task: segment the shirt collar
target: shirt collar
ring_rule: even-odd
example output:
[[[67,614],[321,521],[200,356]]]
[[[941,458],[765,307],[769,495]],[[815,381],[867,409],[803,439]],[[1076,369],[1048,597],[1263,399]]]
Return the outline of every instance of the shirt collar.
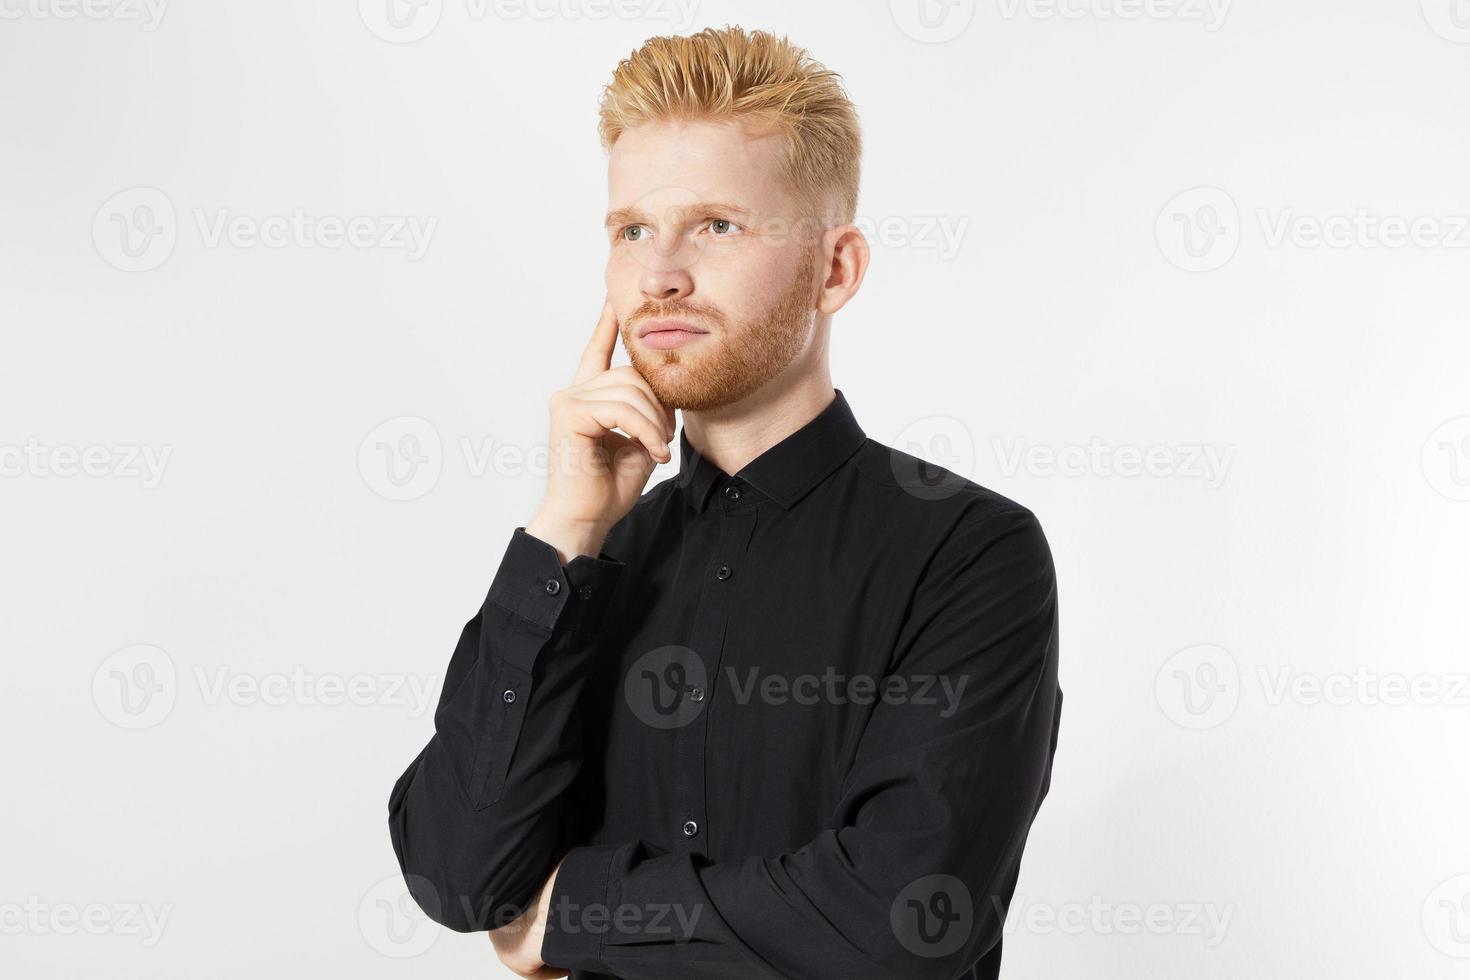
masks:
[[[785,509],[789,509],[818,483],[855,453],[866,438],[840,389],[834,389],[835,397],[819,414],[799,429],[752,460],[735,477],[747,482]],[[691,506],[697,511],[704,511],[711,491],[721,478],[730,479],[720,468],[692,446],[685,429],[680,427],[680,468],[677,480]]]

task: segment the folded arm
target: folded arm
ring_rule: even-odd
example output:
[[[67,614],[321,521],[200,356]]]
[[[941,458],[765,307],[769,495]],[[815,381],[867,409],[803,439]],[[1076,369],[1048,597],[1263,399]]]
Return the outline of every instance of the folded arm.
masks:
[[[572,849],[559,869],[552,891],[542,957],[551,966],[604,972],[630,980],[696,980],[707,977],[856,978],[952,978],[998,944],[1030,825],[1048,789],[1060,711],[1056,584],[1050,552],[1037,520],[1026,510],[1009,510],[962,522],[936,555],[916,596],[890,667],[890,677],[945,679],[959,694],[954,703],[884,700],[876,704],[827,830],[789,854],[712,862],[687,853],[656,854],[640,841]]]

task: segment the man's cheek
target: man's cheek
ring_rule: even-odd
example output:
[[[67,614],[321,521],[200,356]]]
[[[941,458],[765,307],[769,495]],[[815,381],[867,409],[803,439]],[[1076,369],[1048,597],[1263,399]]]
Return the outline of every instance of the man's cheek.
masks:
[[[630,308],[638,302],[635,298],[639,295],[641,277],[646,270],[640,263],[626,256],[615,256],[610,257],[605,268],[605,284],[608,295],[612,298],[615,309],[621,312]]]

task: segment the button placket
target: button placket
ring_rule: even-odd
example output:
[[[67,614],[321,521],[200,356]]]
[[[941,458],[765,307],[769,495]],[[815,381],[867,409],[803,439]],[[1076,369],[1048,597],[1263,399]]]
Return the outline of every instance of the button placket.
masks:
[[[711,575],[710,587],[703,589],[691,632],[691,646],[705,662],[709,681],[705,687],[693,687],[684,695],[695,704],[711,699],[723,654],[727,626],[735,592],[731,576],[747,550],[758,517],[754,499],[747,494],[722,493],[717,513],[720,526],[705,575]],[[706,751],[708,719],[715,705],[711,703],[690,723],[674,731],[674,815],[683,822],[674,844],[690,851],[707,854],[706,770],[708,763]],[[731,485],[726,491],[741,489]]]

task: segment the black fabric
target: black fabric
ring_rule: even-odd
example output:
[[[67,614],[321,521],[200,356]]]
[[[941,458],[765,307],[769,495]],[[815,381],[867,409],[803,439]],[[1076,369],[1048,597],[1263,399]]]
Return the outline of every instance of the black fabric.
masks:
[[[700,455],[682,432],[680,473],[650,489],[610,533],[598,558],[580,555],[563,568],[553,547],[516,528],[482,609],[466,625],[451,659],[431,741],[396,782],[388,805],[392,843],[414,896],[432,918],[459,932],[495,928],[522,910],[561,858],[543,956],[583,980],[697,980],[701,978],[994,978],[999,970],[1002,927],[1031,823],[1048,789],[1061,709],[1056,582],[1047,541],[1033,513],[1005,497],[866,437],[841,391],[815,419],[731,476]]]

